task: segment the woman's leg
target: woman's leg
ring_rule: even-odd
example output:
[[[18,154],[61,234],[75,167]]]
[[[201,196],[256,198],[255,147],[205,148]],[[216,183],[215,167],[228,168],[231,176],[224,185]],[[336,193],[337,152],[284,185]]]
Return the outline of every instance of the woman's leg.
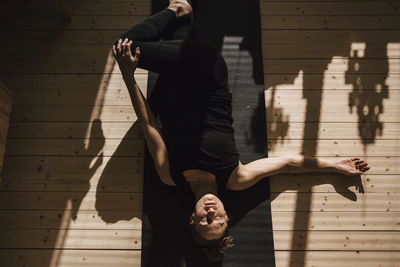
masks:
[[[114,41],[114,45],[117,45],[119,39],[123,40],[126,38],[136,41],[151,42],[156,42],[160,40],[168,27],[177,20],[175,13],[169,9],[165,9],[153,15],[138,23],[123,33]]]
[[[133,42],[131,50],[133,50],[139,47],[141,52],[140,56],[139,67],[148,70],[173,77],[177,77],[184,81],[189,81],[193,80],[213,86],[218,83],[218,76],[221,63],[224,65],[223,59],[215,49],[202,43],[195,41],[182,41],[145,42]]]
[[[142,50],[138,67],[148,70],[181,78],[186,81],[195,79],[198,82],[212,83],[210,85],[217,83],[215,74],[221,72],[216,70],[222,61],[218,51],[212,47],[196,41],[190,40],[185,40],[159,41],[169,26],[177,21],[175,13],[171,9],[166,9],[137,24],[123,34],[113,43],[118,46],[118,40],[127,38],[134,41],[130,50],[134,51],[138,46]]]

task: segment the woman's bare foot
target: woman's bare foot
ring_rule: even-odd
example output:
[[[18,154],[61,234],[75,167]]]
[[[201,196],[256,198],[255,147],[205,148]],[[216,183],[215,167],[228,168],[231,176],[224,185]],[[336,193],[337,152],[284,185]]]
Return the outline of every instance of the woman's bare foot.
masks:
[[[188,0],[170,0],[170,5],[169,3],[168,9],[172,10],[176,15],[177,18],[188,16],[193,12],[192,9],[191,5],[186,1]]]
[[[336,163],[336,167],[339,173],[350,176],[353,175],[358,175],[363,173],[369,170],[370,168],[367,162],[358,158],[345,158],[334,162]]]

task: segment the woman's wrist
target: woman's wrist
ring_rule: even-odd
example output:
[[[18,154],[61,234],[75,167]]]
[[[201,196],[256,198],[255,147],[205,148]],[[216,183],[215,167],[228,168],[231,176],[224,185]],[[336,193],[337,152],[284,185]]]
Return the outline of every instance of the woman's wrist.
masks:
[[[178,10],[177,6],[171,5],[171,4],[166,8],[172,11],[175,15],[175,17],[177,17],[178,11]]]
[[[136,79],[135,81],[134,73],[126,72],[122,72],[122,75],[124,80],[127,85],[128,86],[132,86],[136,84]]]
[[[339,172],[338,164],[337,163],[335,160],[324,160],[324,166],[325,172],[335,173]]]
[[[335,161],[337,160],[333,161],[334,162],[335,170],[336,173],[342,173],[342,174],[344,173],[343,168],[341,168],[339,161]]]

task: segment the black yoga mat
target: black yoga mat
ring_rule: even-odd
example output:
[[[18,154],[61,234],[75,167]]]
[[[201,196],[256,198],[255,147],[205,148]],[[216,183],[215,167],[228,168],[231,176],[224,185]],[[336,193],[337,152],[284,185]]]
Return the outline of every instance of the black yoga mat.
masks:
[[[227,251],[222,262],[212,263],[205,262],[188,237],[187,226],[189,215],[191,211],[193,196],[180,192],[180,190],[162,185],[155,172],[150,155],[147,152],[145,160],[144,197],[144,206],[142,248],[142,266],[151,267],[172,266],[215,266],[234,267],[243,266],[248,267],[275,266],[268,178],[262,181],[250,189],[238,192],[228,191],[224,197],[223,201],[230,217],[230,235],[234,237],[235,246]],[[236,141],[242,163],[246,163],[267,156],[265,106],[264,99],[259,0],[225,1],[202,0],[193,3],[195,20],[196,33],[200,39],[218,47],[227,62],[229,74],[229,82],[233,97],[233,111],[235,134]],[[151,98],[151,90],[157,78],[157,74],[149,73],[148,94]],[[153,0],[153,13],[158,11],[165,7],[165,1]]]

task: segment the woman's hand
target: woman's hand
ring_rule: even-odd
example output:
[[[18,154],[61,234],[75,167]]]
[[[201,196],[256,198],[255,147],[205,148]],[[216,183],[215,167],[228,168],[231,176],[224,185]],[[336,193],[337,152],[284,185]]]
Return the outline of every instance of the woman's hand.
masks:
[[[353,158],[345,159],[347,158],[343,159],[342,159],[335,162],[336,163],[336,167],[339,173],[350,176],[353,175],[358,175],[362,174],[370,169],[368,163],[363,160],[361,160],[358,158]]]
[[[117,46],[113,45],[112,50],[113,50],[113,54],[117,61],[125,80],[126,76],[133,76],[139,62],[140,56],[140,49],[138,46],[136,49],[134,55],[132,55],[131,48],[133,42],[131,39],[130,41],[126,38],[125,40],[119,39]]]

